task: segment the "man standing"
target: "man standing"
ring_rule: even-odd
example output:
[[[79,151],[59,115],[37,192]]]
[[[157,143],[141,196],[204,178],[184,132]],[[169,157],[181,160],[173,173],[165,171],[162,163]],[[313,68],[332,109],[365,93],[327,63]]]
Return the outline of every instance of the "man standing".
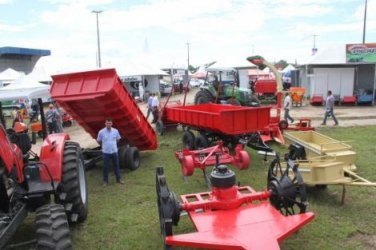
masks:
[[[63,116],[62,110],[61,110],[56,102],[55,103],[55,108],[57,116],[55,117],[57,118],[56,121],[56,132],[58,133],[62,133],[63,131],[63,120],[62,116]]]
[[[116,179],[117,184],[125,184],[121,179],[119,161],[117,143],[121,138],[118,130],[112,127],[113,123],[111,118],[107,118],[105,122],[105,128],[101,129],[98,134],[97,139],[97,143],[101,144],[103,156],[103,186],[108,186],[108,174],[110,162],[111,159]]]
[[[154,95],[152,101],[152,109],[153,119],[152,123],[156,123],[158,119],[158,111],[159,101],[157,95]]]
[[[154,93],[151,93],[148,99],[147,108],[147,114],[146,118],[147,120],[150,114],[151,112],[152,114],[152,102],[154,97]]]
[[[47,124],[48,126],[49,134],[56,133],[57,131],[57,117],[58,115],[56,109],[55,110],[53,103],[49,104],[49,108],[45,115],[46,117]]]
[[[337,126],[338,124],[338,122],[334,114],[334,101],[335,103],[334,96],[332,94],[331,90],[328,90],[326,101],[325,110],[325,114],[323,122],[322,121],[321,125],[326,125],[326,121],[329,116],[331,116],[333,119],[335,123],[334,125]]]
[[[289,114],[290,110],[292,106],[292,100],[290,96],[289,92],[286,92],[284,102],[284,119],[288,122],[289,119],[293,124],[294,120]]]

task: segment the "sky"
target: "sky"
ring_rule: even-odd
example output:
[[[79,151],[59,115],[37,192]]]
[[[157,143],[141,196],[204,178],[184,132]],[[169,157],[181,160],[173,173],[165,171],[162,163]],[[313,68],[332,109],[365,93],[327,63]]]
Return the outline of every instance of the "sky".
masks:
[[[0,0],[0,47],[9,46],[51,50],[51,56],[41,59],[38,65],[43,65],[48,71],[59,72],[96,68],[98,61],[97,30],[96,15],[91,11],[96,10],[104,11],[98,15],[100,40],[101,60],[102,67],[123,67],[130,62],[136,64],[143,60],[149,60],[160,67],[187,67],[188,53],[190,64],[196,66],[214,61],[224,60],[237,61],[252,55],[261,55],[269,61],[285,60],[291,63],[303,63],[309,59],[314,42],[319,51],[333,44],[362,43],[365,0]],[[376,0],[368,0],[366,35],[365,43],[376,43]]]

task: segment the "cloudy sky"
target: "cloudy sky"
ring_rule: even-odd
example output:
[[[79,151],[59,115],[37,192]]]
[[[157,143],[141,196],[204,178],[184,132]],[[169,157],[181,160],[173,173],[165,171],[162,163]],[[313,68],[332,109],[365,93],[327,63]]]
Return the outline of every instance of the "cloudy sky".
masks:
[[[110,66],[119,67],[129,61],[137,63],[147,51],[156,60],[160,67],[187,66],[187,43],[189,43],[190,62],[193,66],[221,59],[234,60],[256,54],[262,55],[270,61],[284,60],[301,63],[310,57],[315,35],[317,48],[321,50],[332,44],[361,43],[363,31],[364,0],[0,0],[0,47],[11,46],[44,49],[51,49],[51,56],[40,62],[52,71],[61,71],[89,68],[94,68],[97,64],[96,16],[91,10],[102,10],[99,19],[102,67]],[[368,0],[366,43],[376,43],[376,0]]]

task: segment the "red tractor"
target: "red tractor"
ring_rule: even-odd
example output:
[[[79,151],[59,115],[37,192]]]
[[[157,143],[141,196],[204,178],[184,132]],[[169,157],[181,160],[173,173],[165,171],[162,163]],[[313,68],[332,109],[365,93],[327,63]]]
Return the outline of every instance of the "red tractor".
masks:
[[[31,143],[28,135],[25,131],[17,132],[12,129],[5,130],[0,124],[0,249],[5,248],[9,241],[29,212],[35,212],[36,238],[36,249],[71,249],[72,245],[70,237],[69,223],[84,222],[88,213],[88,195],[83,158],[79,144],[69,141],[68,134],[53,134],[46,137],[42,145],[39,157],[31,150]]]

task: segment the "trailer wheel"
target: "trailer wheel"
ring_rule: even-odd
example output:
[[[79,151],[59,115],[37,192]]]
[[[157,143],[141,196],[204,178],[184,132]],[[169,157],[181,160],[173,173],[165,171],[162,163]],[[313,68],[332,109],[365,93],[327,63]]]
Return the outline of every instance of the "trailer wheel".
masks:
[[[69,227],[66,215],[63,206],[58,204],[47,204],[36,209],[36,220],[35,218],[36,227],[37,249],[72,249],[72,245],[70,235]]]
[[[127,168],[133,171],[134,170],[138,169],[140,165],[140,157],[138,149],[135,147],[128,147],[130,148],[126,148],[125,152],[126,158],[125,160],[126,164],[126,168]]]
[[[160,120],[158,120],[156,124],[156,130],[158,134],[158,135],[163,136],[164,132],[164,125],[162,121]]]
[[[184,156],[182,160],[182,172],[183,176],[192,176],[194,171],[194,159],[192,155],[186,155],[188,156]]]
[[[63,127],[71,127],[73,124],[74,123],[70,120],[65,121],[63,123]]]
[[[195,96],[194,103],[197,104],[202,104],[207,103],[214,102],[214,98],[213,96],[208,90],[204,89],[199,91],[198,91]]]
[[[195,147],[196,149],[200,149],[207,148],[209,145],[209,141],[207,137],[205,135],[199,134],[195,139]]]
[[[74,142],[66,142],[64,147],[63,160],[63,166],[62,181],[59,186],[57,190],[57,203],[64,205],[66,211],[67,217],[69,222],[80,222],[85,220],[87,216],[88,210],[88,194],[84,162],[81,150],[78,144]]]
[[[239,153],[238,158],[236,163],[240,170],[243,170],[248,169],[250,162],[250,158],[248,152],[247,152],[243,150],[239,151]]]
[[[281,120],[278,124],[278,125],[280,129],[280,130],[284,130],[288,128],[288,122],[285,120]]]
[[[185,131],[183,134],[182,143],[183,141],[183,147],[186,148],[190,150],[194,149],[195,145],[195,138],[194,134],[190,131],[188,130],[189,131]]]

